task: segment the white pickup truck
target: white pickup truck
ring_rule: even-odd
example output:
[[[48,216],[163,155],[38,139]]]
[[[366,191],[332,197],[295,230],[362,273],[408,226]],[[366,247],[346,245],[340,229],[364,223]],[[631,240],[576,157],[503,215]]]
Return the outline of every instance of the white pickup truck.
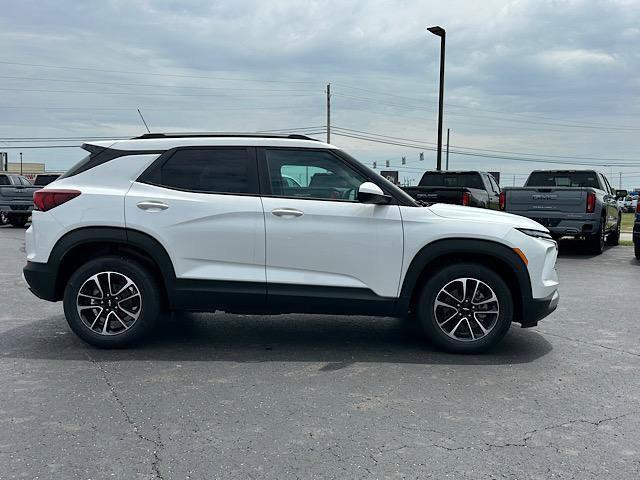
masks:
[[[15,227],[24,227],[28,220],[33,209],[33,193],[42,187],[33,186],[28,179],[21,175],[8,173],[0,173],[0,223],[9,223]]]

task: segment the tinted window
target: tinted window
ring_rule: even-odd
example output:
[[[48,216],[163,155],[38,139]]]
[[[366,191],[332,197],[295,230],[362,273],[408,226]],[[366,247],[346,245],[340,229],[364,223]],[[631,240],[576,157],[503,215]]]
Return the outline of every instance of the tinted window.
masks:
[[[525,186],[534,187],[587,187],[600,188],[598,182],[597,176],[595,172],[572,172],[532,172]]]
[[[456,187],[465,187],[481,189],[485,188],[479,173],[451,173],[451,174],[432,172],[426,172],[423,176],[420,182],[419,186],[433,186]]]
[[[333,200],[356,201],[359,186],[367,180],[365,176],[354,170],[342,160],[325,151],[282,149],[266,149],[265,153],[272,193],[279,196]]]
[[[182,190],[212,193],[257,193],[255,168],[252,175],[247,149],[241,148],[221,148],[219,149],[186,149],[178,150],[158,168],[157,167],[147,180],[154,184]]]
[[[9,177],[6,175],[0,175],[0,185],[10,185]]]

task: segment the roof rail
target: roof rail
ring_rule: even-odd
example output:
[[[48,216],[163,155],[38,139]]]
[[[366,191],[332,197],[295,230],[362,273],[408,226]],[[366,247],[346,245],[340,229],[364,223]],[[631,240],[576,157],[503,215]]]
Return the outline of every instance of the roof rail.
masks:
[[[280,138],[319,141],[318,140],[301,134],[288,134],[266,133],[244,133],[204,132],[184,132],[182,133],[149,133],[136,137],[131,138],[133,139],[151,139],[174,138],[187,138],[210,137],[228,137],[271,138]]]

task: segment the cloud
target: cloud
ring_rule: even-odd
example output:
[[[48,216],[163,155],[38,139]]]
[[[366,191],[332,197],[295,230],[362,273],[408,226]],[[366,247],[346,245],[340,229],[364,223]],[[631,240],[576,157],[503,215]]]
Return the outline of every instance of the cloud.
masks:
[[[446,101],[445,119],[456,145],[539,153],[611,157],[632,156],[637,150],[635,135],[613,131],[548,125],[574,123],[633,125],[639,110],[640,59],[637,50],[640,3],[631,1],[489,0],[450,0],[367,1],[217,0],[123,1],[25,0],[6,4],[0,14],[0,41],[4,45],[1,61],[111,70],[69,70],[3,64],[1,75],[20,78],[0,78],[5,106],[0,122],[0,137],[139,134],[138,106],[155,129],[246,130],[315,125],[324,123],[324,86],[332,82],[335,125],[435,142],[439,39],[426,32],[426,27],[437,23],[447,28]],[[334,141],[367,160],[418,155],[406,148],[364,143],[335,136]],[[526,172],[528,164],[455,156],[456,166]],[[33,152],[29,154],[65,169],[73,160],[66,151]]]

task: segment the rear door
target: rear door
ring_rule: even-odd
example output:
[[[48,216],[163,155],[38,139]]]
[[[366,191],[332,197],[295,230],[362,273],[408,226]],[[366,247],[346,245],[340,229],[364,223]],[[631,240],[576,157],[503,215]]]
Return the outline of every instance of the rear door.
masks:
[[[126,226],[149,234],[163,245],[171,257],[177,278],[181,280],[197,281],[196,286],[211,294],[217,292],[223,301],[225,293],[255,294],[255,301],[263,301],[266,293],[264,216],[259,193],[255,149],[242,147],[198,148],[178,148],[164,154],[134,183],[126,196],[125,205]]]
[[[394,299],[397,295],[402,265],[403,235],[399,206],[394,204],[384,205],[363,204],[357,201],[358,186],[370,179],[344,159],[328,150],[264,148],[259,156],[266,229],[266,271],[268,286],[268,302],[276,304],[280,302],[295,303],[296,299],[315,298],[329,307],[341,300],[359,299],[365,302],[381,299]],[[295,181],[296,186],[290,187],[287,177]]]
[[[500,188],[492,175],[487,174],[485,178],[485,183],[488,183],[487,191],[489,196],[488,208],[498,210],[499,208],[499,204]]]
[[[601,180],[603,183],[605,194],[604,200],[606,212],[607,217],[606,228],[610,230],[614,230],[617,226],[618,214],[618,208],[616,196],[615,191],[611,186],[608,180],[604,175],[600,174]]]

